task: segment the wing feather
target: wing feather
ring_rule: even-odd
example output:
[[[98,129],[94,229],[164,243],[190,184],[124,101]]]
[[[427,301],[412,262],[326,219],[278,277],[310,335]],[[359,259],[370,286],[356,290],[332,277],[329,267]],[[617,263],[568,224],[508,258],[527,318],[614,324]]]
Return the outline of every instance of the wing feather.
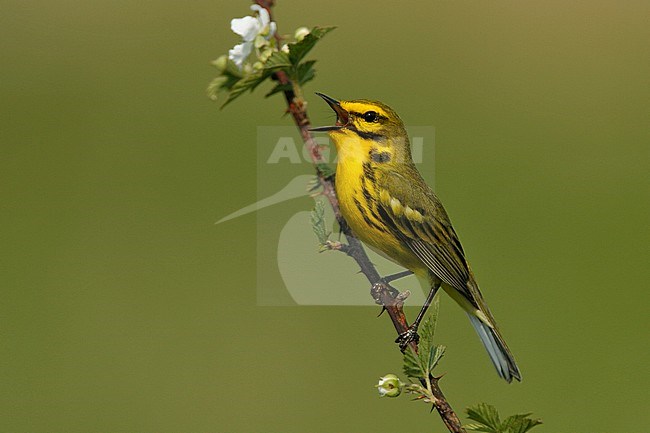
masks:
[[[437,277],[463,294],[473,304],[477,304],[470,288],[472,277],[460,242],[442,205],[430,188],[419,178],[419,182],[409,182],[400,174],[393,174],[382,179],[379,206],[380,213],[384,219],[388,219],[389,226],[394,230],[394,234],[400,238],[427,267]]]

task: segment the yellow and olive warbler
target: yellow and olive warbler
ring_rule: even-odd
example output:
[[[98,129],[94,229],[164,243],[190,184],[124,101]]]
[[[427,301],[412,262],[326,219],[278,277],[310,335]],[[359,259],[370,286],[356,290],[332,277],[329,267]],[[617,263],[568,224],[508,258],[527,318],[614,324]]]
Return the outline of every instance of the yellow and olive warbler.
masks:
[[[403,122],[393,110],[381,102],[365,100],[339,101],[325,95],[318,93],[337,114],[336,125],[312,129],[328,132],[337,149],[338,155],[335,185],[341,212],[356,237],[377,252],[410,270],[430,288],[429,296],[416,320],[402,338],[402,348],[409,341],[417,337],[417,326],[440,286],[466,311],[500,376],[510,383],[513,378],[521,381],[521,375],[514,359],[497,327],[495,320],[485,302],[466,259],[463,249],[442,204],[420,175],[412,160],[409,140]]]

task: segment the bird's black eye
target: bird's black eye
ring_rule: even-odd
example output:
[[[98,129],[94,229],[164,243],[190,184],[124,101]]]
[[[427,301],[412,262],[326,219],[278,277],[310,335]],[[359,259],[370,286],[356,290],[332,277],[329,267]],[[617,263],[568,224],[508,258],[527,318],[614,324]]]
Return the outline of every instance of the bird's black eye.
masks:
[[[373,111],[367,111],[362,116],[365,121],[371,123],[377,121],[378,117],[377,113]]]

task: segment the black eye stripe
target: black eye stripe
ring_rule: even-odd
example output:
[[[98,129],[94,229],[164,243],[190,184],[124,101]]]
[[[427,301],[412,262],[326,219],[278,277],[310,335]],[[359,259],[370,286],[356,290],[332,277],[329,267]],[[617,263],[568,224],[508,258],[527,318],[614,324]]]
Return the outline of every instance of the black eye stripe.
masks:
[[[363,119],[365,120],[364,115],[371,112],[375,114],[376,118],[373,122],[378,122],[382,121],[387,120],[387,117],[380,114],[372,110],[370,110],[363,113],[352,111],[350,111],[350,115],[351,114],[358,118]]]

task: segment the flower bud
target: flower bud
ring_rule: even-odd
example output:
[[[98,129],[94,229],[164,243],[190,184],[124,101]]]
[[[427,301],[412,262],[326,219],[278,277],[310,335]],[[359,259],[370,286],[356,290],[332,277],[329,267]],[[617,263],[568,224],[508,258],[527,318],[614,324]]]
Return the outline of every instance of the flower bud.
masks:
[[[289,54],[289,48],[288,44],[283,44],[280,50],[281,51],[287,54]]]
[[[307,35],[311,32],[310,31],[307,27],[300,27],[294,32],[294,37],[296,41],[302,41],[305,37]]]
[[[268,44],[268,42],[264,36],[260,34],[261,35],[257,35],[254,40],[254,46],[259,49],[260,48],[261,48]]]
[[[222,91],[222,86],[227,82],[229,78],[225,76],[221,75],[212,80],[208,86],[207,91],[208,97],[215,102],[218,98],[218,94],[221,89]]]
[[[258,57],[259,61],[263,63],[267,61],[271,56],[273,54],[274,50],[273,48],[267,46],[263,49],[260,52]]]
[[[224,72],[227,66],[228,58],[228,56],[224,54],[212,62],[212,63],[220,72]]]
[[[382,396],[391,397],[395,397],[400,396],[403,385],[399,378],[394,374],[388,374],[380,378],[379,382],[376,386],[381,397]]]

